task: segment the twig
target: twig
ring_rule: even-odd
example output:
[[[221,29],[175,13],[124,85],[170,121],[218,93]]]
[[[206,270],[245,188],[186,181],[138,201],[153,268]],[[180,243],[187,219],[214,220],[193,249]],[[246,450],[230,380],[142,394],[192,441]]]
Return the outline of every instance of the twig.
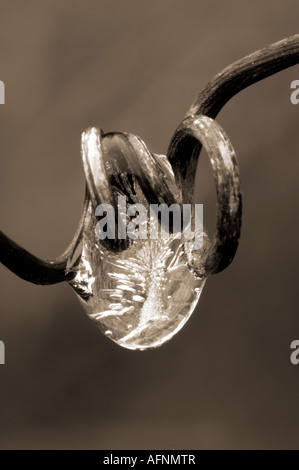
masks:
[[[238,93],[248,87],[262,80],[283,70],[299,63],[299,34],[292,36],[270,45],[243,58],[228,66],[215,76],[199,94],[186,115],[186,117],[201,114],[215,119],[218,114],[225,104]],[[185,188],[188,193],[184,195],[185,199],[193,199],[193,194],[190,194],[190,188],[194,188],[194,178],[201,147],[194,139],[190,138],[184,140],[184,147],[179,153],[176,148],[176,156],[173,155],[173,149],[177,147],[177,133],[175,132],[171,140],[167,154],[171,162],[177,179],[180,183],[183,190]]]

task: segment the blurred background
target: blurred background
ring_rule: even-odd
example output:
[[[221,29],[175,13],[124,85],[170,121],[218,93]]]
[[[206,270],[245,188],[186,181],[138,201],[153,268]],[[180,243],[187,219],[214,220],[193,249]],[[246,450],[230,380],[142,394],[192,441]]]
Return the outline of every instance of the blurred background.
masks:
[[[299,78],[299,65],[250,87],[235,97],[217,117],[228,134],[238,155],[244,199],[243,228],[239,250],[233,263],[226,271],[208,279],[195,312],[181,332],[171,342],[156,350],[137,353],[123,349],[103,336],[87,318],[71,288],[66,284],[42,287],[26,283],[0,265],[0,338],[6,345],[6,365],[0,366],[0,448],[5,449],[67,448],[72,449],[180,449],[299,448],[299,367],[290,363],[290,342],[299,338],[298,237],[299,107],[290,103],[290,83]],[[165,153],[171,136],[197,94],[216,73],[232,62],[266,45],[298,32],[299,16],[298,1],[173,0],[145,1],[130,0],[0,1],[0,78],[6,84],[6,104],[0,107],[0,210],[1,230],[39,257],[52,258],[64,251],[73,235],[81,215],[84,195],[84,181],[80,155],[80,135],[87,127],[93,125],[108,131],[128,131],[139,135],[153,152]],[[204,219],[212,233],[215,210],[214,184],[207,159],[203,153],[199,167],[196,192],[197,202],[204,203]]]

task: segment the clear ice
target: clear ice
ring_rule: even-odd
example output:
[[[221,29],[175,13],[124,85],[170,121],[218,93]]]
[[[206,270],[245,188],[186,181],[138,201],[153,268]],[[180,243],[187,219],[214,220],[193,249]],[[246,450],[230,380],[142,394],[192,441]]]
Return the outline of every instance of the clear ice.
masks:
[[[205,277],[198,276],[190,267],[184,241],[175,234],[162,238],[162,228],[158,239],[139,239],[131,240],[127,248],[118,252],[110,250],[96,237],[95,228],[98,219],[94,215],[95,209],[91,199],[85,217],[83,234],[76,248],[81,254],[79,265],[70,260],[70,268],[76,272],[76,276],[70,283],[79,297],[87,314],[106,336],[121,346],[132,350],[158,347],[173,337],[184,325],[190,317],[196,305],[205,282]],[[133,202],[148,204],[139,179],[134,175],[128,180],[128,167],[125,172],[120,162],[128,161],[122,152],[115,151],[115,142],[107,140],[100,158],[104,158],[107,179],[116,195],[126,195]],[[174,178],[170,165],[165,156],[154,156],[170,186],[175,185]],[[97,141],[92,145],[98,145]]]

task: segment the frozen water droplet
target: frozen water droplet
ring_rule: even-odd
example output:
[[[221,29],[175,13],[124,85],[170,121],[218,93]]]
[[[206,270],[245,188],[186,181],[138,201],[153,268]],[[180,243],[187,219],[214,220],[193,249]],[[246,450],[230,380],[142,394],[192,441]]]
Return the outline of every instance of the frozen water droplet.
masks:
[[[121,346],[131,349],[145,349],[159,346],[173,337],[184,325],[194,310],[206,279],[200,279],[188,266],[187,259],[182,241],[172,236],[168,239],[148,240],[135,239],[129,248],[119,253],[114,253],[99,245],[98,241],[94,234],[95,220],[89,207],[86,229],[82,242],[82,254],[76,277],[71,283],[78,295],[88,315],[107,336]]]
[[[70,259],[70,269],[76,270],[76,276],[70,283],[78,295],[88,315],[106,336],[125,348],[142,350],[159,346],[173,337],[183,326],[191,315],[196,305],[205,282],[205,277],[200,277],[190,268],[184,242],[175,233],[164,239],[160,234],[159,239],[132,239],[124,250],[114,251],[96,237],[95,228],[97,221],[92,200],[101,196],[100,192],[92,195],[85,218],[83,234],[76,249],[76,253],[81,249],[81,257],[78,265]],[[114,195],[125,195],[130,199],[130,203],[138,202],[147,205],[150,184],[157,184],[149,159],[154,158],[150,153],[145,155],[142,140],[137,142],[139,152],[143,153],[143,161],[137,161],[136,155],[128,157],[122,139],[120,144],[121,152],[119,156],[115,142],[110,136],[102,141],[106,156],[99,155],[104,161],[106,172],[105,177],[113,191]],[[178,198],[178,192],[169,162],[164,156],[155,156],[159,171],[163,176],[164,194],[172,193]],[[142,179],[146,172],[148,170],[147,181]],[[137,177],[133,172],[138,165]],[[90,164],[87,159],[88,170],[94,163]]]

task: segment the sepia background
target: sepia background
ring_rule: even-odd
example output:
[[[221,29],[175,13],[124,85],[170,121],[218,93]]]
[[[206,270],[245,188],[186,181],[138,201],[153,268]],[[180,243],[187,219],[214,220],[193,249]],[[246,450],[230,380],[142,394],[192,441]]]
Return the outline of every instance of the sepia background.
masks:
[[[232,265],[222,273],[208,279],[195,312],[181,332],[170,342],[156,351],[134,352],[120,348],[101,334],[88,319],[71,288],[66,284],[42,287],[26,283],[0,265],[0,338],[6,344],[6,365],[0,366],[0,448],[5,449],[71,448],[84,449],[178,449],[299,448],[299,367],[290,363],[290,343],[299,337],[298,241],[299,107],[290,103],[290,83],[299,77],[299,65],[249,88],[233,99],[219,115],[218,120],[230,137],[239,160],[244,201],[243,227],[239,250]],[[52,258],[64,251],[73,235],[81,215],[84,195],[84,180],[80,156],[80,134],[93,124],[107,131],[128,131],[139,135],[153,152],[165,153],[171,136],[197,94],[214,75],[231,62],[270,43],[299,32],[299,1],[165,0],[156,1],[120,0],[10,1],[0,0],[0,78],[6,84],[6,104],[0,107],[0,229],[37,256]],[[204,203],[204,218],[212,233],[215,210],[214,186],[208,159],[202,154],[197,181],[197,202]]]

